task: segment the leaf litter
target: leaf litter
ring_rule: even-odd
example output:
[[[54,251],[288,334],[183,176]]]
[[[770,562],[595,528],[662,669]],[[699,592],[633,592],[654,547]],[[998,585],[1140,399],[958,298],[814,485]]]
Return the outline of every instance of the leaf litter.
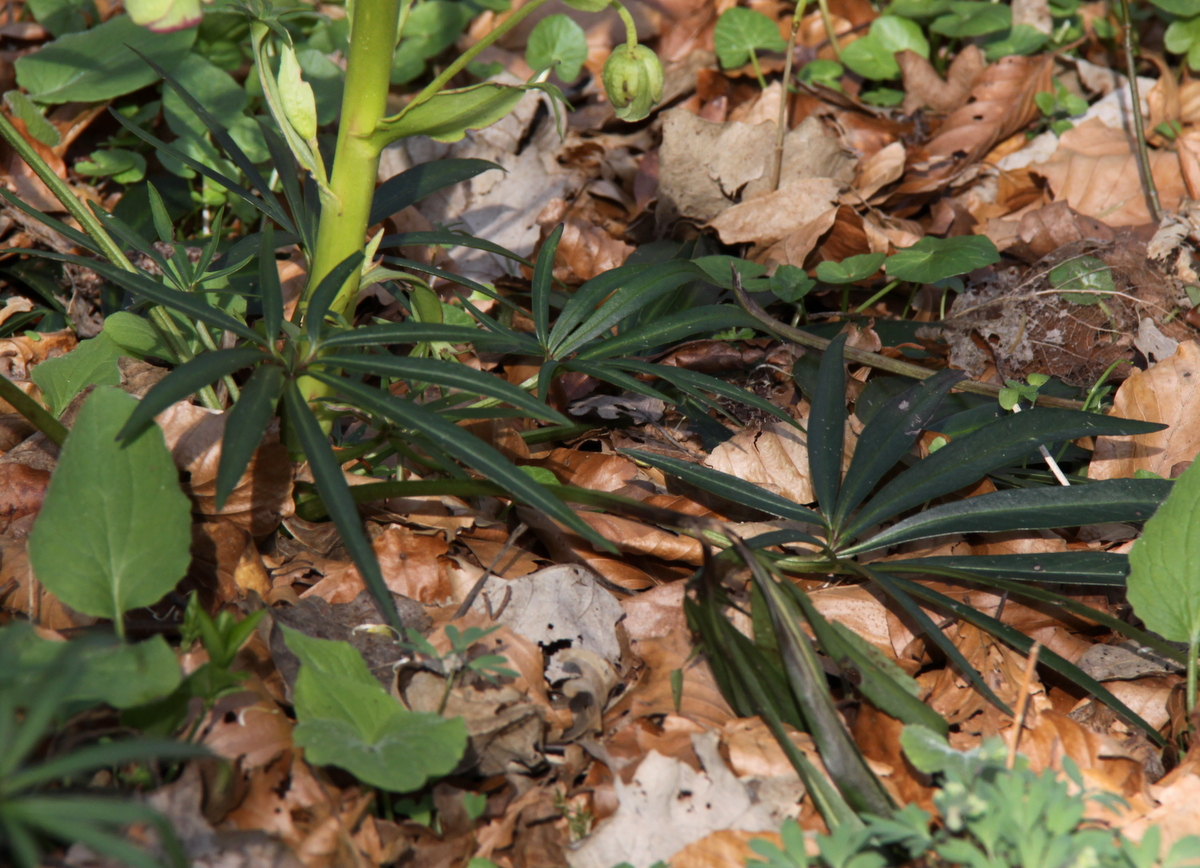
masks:
[[[649,864],[661,858],[677,866],[743,865],[752,834],[771,839],[787,816],[813,831],[825,826],[761,719],[736,717],[682,615],[687,580],[704,560],[704,544],[640,514],[578,511],[616,553],[500,496],[402,495],[364,507],[372,542],[406,625],[444,656],[464,630],[490,630],[470,652],[503,656],[508,674],[450,676],[436,657],[403,649],[378,629],[359,573],[330,525],[294,506],[312,475],[292,463],[273,429],[221,510],[214,498],[223,416],[182,402],[158,418],[192,509],[192,567],[175,593],[131,622],[142,630],[198,590],[210,611],[271,609],[236,659],[248,678],[211,709],[188,711],[198,740],[232,763],[230,775],[198,762],[147,799],[173,819],[197,864],[462,865],[474,855],[508,866]],[[1165,71],[1144,88],[1151,127],[1178,122],[1175,140],[1152,139],[1151,165],[1163,208],[1183,215],[1172,247],[1154,263],[1145,254],[1154,232],[1128,133],[1124,77],[1103,66],[1075,71],[1050,54],[989,59],[973,44],[957,52],[942,76],[917,52],[899,53],[904,109],[893,114],[863,101],[862,78],[846,76],[841,90],[811,84],[790,95],[778,185],[770,178],[781,87],[756,88],[750,68],[721,71],[711,53],[718,4],[676,0],[637,7],[644,39],[656,39],[678,103],[632,133],[611,122],[610,108],[586,88],[562,140],[543,96],[529,95],[509,118],[452,146],[416,139],[384,158],[383,178],[424,160],[453,156],[496,160],[506,171],[486,173],[387,219],[391,229],[416,232],[454,223],[529,258],[558,222],[568,224],[555,259],[555,278],[573,286],[621,263],[661,237],[719,239],[775,272],[911,247],[923,237],[987,235],[1010,258],[975,272],[947,306],[945,287],[912,285],[911,294],[876,296],[870,276],[852,286],[872,352],[949,364],[997,384],[1039,372],[1087,388],[1112,367],[1114,416],[1169,424],[1158,433],[1096,438],[1088,476],[1111,480],[1145,472],[1176,479],[1196,456],[1198,358],[1194,259],[1198,235],[1184,199],[1200,192],[1200,90]],[[1200,771],[1195,754],[1167,757],[1140,732],[1067,682],[1028,671],[1028,657],[962,619],[945,625],[945,634],[1005,703],[1031,697],[1018,725],[922,637],[908,614],[869,586],[796,576],[824,617],[847,627],[915,679],[919,697],[953,724],[951,745],[968,750],[990,735],[1015,740],[1037,770],[1075,763],[1088,785],[1126,799],[1124,810],[1099,818],[1135,837],[1158,823],[1167,842],[1196,829]],[[590,427],[564,440],[525,439],[533,426],[475,426],[473,430],[523,464],[569,484],[711,521],[748,535],[785,527],[616,453],[630,446],[718,470],[802,505],[816,500],[804,431],[779,420],[681,410],[568,373],[553,388]],[[304,759],[291,715],[298,667],[282,631],[351,642],[380,686],[414,710],[462,716],[470,746],[465,762],[402,815],[375,811],[373,790]],[[1006,593],[932,580],[926,585],[997,619],[1083,668],[1164,733],[1185,729],[1179,666],[1093,620],[1010,599]],[[7,414],[1,470],[0,605],[58,639],[96,620],[69,608],[36,579],[27,548],[58,452]],[[807,424],[812,410],[796,388],[806,351],[761,337],[694,344],[676,365],[718,371]],[[1131,535],[1104,525],[992,537],[948,536],[878,554],[872,565],[916,557],[1127,551]],[[886,789],[899,801],[931,807],[929,782],[903,759],[897,720],[847,691],[841,697],[845,722]],[[75,346],[72,330],[0,340],[4,375],[38,398],[38,366]],[[1036,98],[1066,80],[1109,93],[1062,135],[1025,136],[1040,116]],[[437,266],[511,291],[524,285],[511,263],[489,253],[437,250]],[[1112,275],[1096,302],[1071,298],[1053,269],[1084,257]],[[851,364],[844,472],[879,373]],[[830,0],[829,20],[843,47],[877,16],[867,3]],[[800,24],[799,52],[808,60],[834,59],[823,20],[813,11]],[[5,247],[70,244],[34,231],[12,208],[0,215]],[[24,200],[53,212],[59,203],[13,158],[5,176]],[[827,284],[810,312],[836,332],[854,319]],[[519,382],[531,374],[524,360],[478,353],[467,362]],[[615,40],[610,25],[590,19],[588,68],[595,72]],[[1121,598],[1087,588],[1070,596],[1102,613],[1128,617]],[[59,120],[70,133],[48,158],[64,177],[67,148],[96,115]],[[523,76],[520,37],[484,56]],[[75,273],[61,297],[87,308],[86,277]],[[185,673],[205,662],[200,647],[177,649]],[[823,769],[810,737],[790,731],[795,746]],[[747,576],[727,576],[730,593],[746,601]],[[487,12],[468,31],[474,39],[496,22]],[[88,389],[69,404],[63,422],[71,426]],[[281,278],[297,279],[299,264],[280,262]],[[99,864],[77,847],[67,864]],[[890,329],[903,310],[919,328]],[[353,459],[344,468],[352,484],[365,481]],[[454,302],[456,289],[434,283],[443,301]],[[781,21],[779,4],[751,3]],[[932,424],[920,454],[942,433]]]

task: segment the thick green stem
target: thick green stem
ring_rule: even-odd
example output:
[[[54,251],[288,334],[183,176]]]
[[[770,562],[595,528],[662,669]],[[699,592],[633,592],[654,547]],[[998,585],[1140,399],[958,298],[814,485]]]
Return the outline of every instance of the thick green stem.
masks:
[[[354,6],[352,27],[354,36],[349,48],[341,118],[329,194],[322,196],[322,212],[308,286],[309,294],[331,270],[350,255],[363,249],[372,200],[376,184],[380,149],[374,137],[377,125],[384,118],[400,7],[398,0],[357,0]],[[359,274],[353,274],[330,307],[334,315],[345,315],[356,300]]]

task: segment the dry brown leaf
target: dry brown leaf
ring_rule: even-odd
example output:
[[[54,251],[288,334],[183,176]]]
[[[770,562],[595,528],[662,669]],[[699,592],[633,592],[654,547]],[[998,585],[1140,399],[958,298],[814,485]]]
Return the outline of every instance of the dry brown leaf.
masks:
[[[71,351],[79,343],[72,329],[65,329],[61,331],[41,334],[36,341],[24,334],[0,340],[0,374],[13,381],[28,381],[30,368],[46,359],[59,357]],[[18,382],[18,386],[28,393],[32,393],[36,388],[32,383]],[[3,412],[14,412],[7,402],[3,402],[0,407],[6,408]]]
[[[678,561],[697,566],[704,562],[703,547],[700,541],[692,537],[676,534],[645,523],[603,513],[578,511],[578,515],[594,530],[611,542],[621,551],[627,554],[648,555],[668,561]]]
[[[730,207],[709,223],[726,244],[751,242],[766,245],[781,240],[798,229],[821,219],[837,202],[840,185],[838,181],[827,178],[813,178],[794,182],[775,191]]]
[[[189,566],[189,576],[199,581],[203,586],[216,589],[219,598],[224,601],[240,599],[252,592],[265,599],[272,589],[271,580],[252,536],[244,527],[226,518],[219,517],[199,522],[193,523],[191,552],[193,560]]]
[[[1192,127],[1176,139],[1176,143],[1183,179],[1185,183],[1188,196],[1193,199],[1200,198],[1200,128]]]
[[[760,486],[800,504],[813,503],[815,496],[811,482],[805,433],[797,427],[773,420],[758,430],[748,428],[716,447],[703,464]]]
[[[855,192],[865,200],[869,199],[882,188],[900,179],[903,175],[906,159],[906,150],[902,142],[893,142],[857,164],[854,184]]]
[[[986,67],[983,51],[977,46],[969,45],[960,50],[951,65],[944,80],[937,74],[929,60],[910,50],[902,51],[895,56],[900,66],[905,96],[903,110],[909,114],[924,106],[942,114],[949,114],[962,106],[968,98],[975,80]]]
[[[1115,237],[1112,229],[1098,220],[1075,212],[1066,201],[1059,201],[1025,213],[1018,223],[1012,246],[1006,245],[1008,252],[1032,263],[1067,245],[1087,239],[1109,242]]]
[[[1125,132],[1108,126],[1098,119],[1090,119],[1060,136],[1058,148],[1048,161],[1031,165],[1030,170],[1046,179],[1056,201],[1064,201],[1080,214],[1098,219],[1111,227],[1140,225],[1151,221],[1135,153]],[[1150,155],[1151,167],[1162,209],[1176,210],[1185,192],[1179,157],[1169,152],[1152,151]]]
[[[285,447],[279,441],[277,424],[272,425],[254,454],[247,468],[221,509],[215,508],[216,478],[221,452],[221,441],[227,416],[186,402],[178,402],[156,417],[178,468],[189,476],[184,488],[192,501],[195,510],[206,515],[219,515],[239,524],[255,536],[262,536],[274,530],[282,518],[292,516],[295,510],[292,495],[292,467]]]
[[[1176,465],[1193,460],[1200,451],[1200,390],[1196,385],[1200,378],[1200,343],[1184,340],[1173,355],[1146,371],[1136,371],[1122,383],[1116,394],[1111,414],[1120,417],[1167,424],[1168,428],[1152,433],[1121,437],[1098,437],[1088,473],[1091,479],[1108,479],[1130,477],[1138,470],[1148,470],[1167,478],[1173,478]]]
[[[0,462],[0,533],[6,532],[14,521],[37,513],[40,509],[51,474],[48,470],[33,468],[16,462]]]
[[[582,193],[572,204],[561,198],[552,199],[542,210],[535,220],[547,237],[560,223],[565,226],[555,253],[553,274],[555,279],[576,285],[623,264],[635,248],[606,231],[602,223],[603,219],[595,207],[590,196]]]
[[[1051,90],[1054,65],[1051,55],[1029,57],[1009,56],[987,67],[976,79],[971,89],[970,101],[947,117],[938,135],[925,146],[919,159],[911,164],[907,178],[893,194],[893,202],[911,194],[934,191],[951,182],[963,171],[972,166],[996,144],[1023,128],[1040,114],[1034,99],[1037,93]]]
[[[725,829],[714,832],[676,852],[671,858],[670,865],[674,868],[744,868],[748,860],[757,858],[757,853],[749,846],[751,840],[765,840],[782,847],[782,837],[777,833],[751,832]]]

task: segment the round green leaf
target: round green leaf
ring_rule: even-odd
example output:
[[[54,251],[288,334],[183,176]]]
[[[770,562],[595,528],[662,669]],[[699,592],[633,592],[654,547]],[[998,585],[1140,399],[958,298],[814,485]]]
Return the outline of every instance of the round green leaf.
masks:
[[[1186,16],[1195,15],[1197,11],[1197,5],[1196,0],[1149,0],[1153,5],[1171,14],[1181,16]]]
[[[919,25],[910,20],[891,15],[885,15],[878,18],[872,23],[870,32],[886,50],[894,53],[909,49],[925,58],[929,57],[929,45]]]
[[[1172,22],[1164,34],[1164,44],[1167,50],[1175,54],[1187,54],[1195,45],[1200,44],[1200,16],[1189,19],[1183,19]]]
[[[956,38],[968,38],[1006,31],[1012,27],[1012,12],[1010,6],[981,0],[951,0],[949,14],[938,17],[930,27],[933,32]]]
[[[1116,291],[1111,269],[1101,260],[1090,256],[1081,256],[1067,260],[1051,270],[1048,276],[1052,286],[1059,291],[1064,299],[1073,303],[1083,305],[1096,305],[1102,295],[1108,295]]]
[[[782,37],[775,22],[760,12],[743,7],[733,7],[720,16],[714,30],[714,46],[722,68],[740,67],[749,62],[751,52],[760,50],[781,52],[786,49],[787,43]]]
[[[135,49],[171,73],[187,54],[196,37],[196,28],[166,33],[155,33],[134,23],[128,15],[119,15],[90,30],[61,37],[35,52],[22,56],[15,63],[17,82],[39,103],[104,102],[147,86],[158,80],[158,74],[131,49]]]
[[[932,283],[999,262],[1000,255],[993,242],[985,236],[959,236],[945,239],[930,237],[923,238],[913,246],[900,250],[886,261],[885,269],[889,277],[916,283]]]
[[[827,261],[817,265],[817,278],[825,283],[836,284],[844,284],[853,283],[870,277],[876,273],[886,258],[886,253],[872,253],[848,257],[840,263]]]
[[[29,540],[29,558],[39,580],[64,603],[82,613],[118,621],[127,610],[156,604],[184,575],[190,561],[191,507],[179,486],[176,467],[156,424],[122,446],[116,438],[138,401],[116,388],[96,388],[84,403],[65,444]]]
[[[898,77],[900,70],[893,54],[881,42],[873,31],[866,36],[852,42],[842,49],[840,61],[849,69],[867,79],[874,80],[886,80]]]
[[[572,82],[577,79],[587,58],[588,50],[585,32],[577,23],[565,14],[550,15],[538,23],[528,39],[526,50],[526,61],[532,69],[540,71],[557,65],[556,74],[565,82]]]

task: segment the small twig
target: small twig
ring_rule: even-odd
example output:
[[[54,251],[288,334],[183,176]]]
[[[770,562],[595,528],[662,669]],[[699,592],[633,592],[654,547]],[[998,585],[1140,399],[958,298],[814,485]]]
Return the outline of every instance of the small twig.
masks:
[[[777,121],[777,127],[771,190],[778,190],[781,178],[784,144],[789,122],[790,85],[795,49],[802,18],[807,5],[807,0],[799,0],[796,5],[792,21],[790,36],[788,42],[782,81],[782,92]]]
[[[522,521],[511,533],[502,547],[473,586],[464,600],[453,616],[451,620],[456,620],[467,614],[479,594],[502,560],[521,536],[530,528]]]
[[[828,347],[830,341],[775,320],[750,298],[742,286],[740,277],[735,271],[733,276],[735,296],[742,307],[769,331],[800,345],[823,351]],[[846,346],[843,353],[848,360],[899,375],[917,379],[926,379],[937,372],[908,362]],[[997,398],[1002,387],[965,378],[953,387],[957,390]],[[1036,401],[1038,406],[1080,410],[1084,407],[1083,402],[1046,395],[1038,395]]]
[[[1035,640],[1030,649],[1018,698],[1014,721],[1014,728],[1013,735],[1006,760],[1006,769],[1014,768],[1019,743],[1029,705],[1029,693],[1033,676],[1036,670],[1041,644]]]
[[[1156,223],[1161,220],[1161,211],[1157,189],[1152,173],[1142,114],[1136,68],[1136,58],[1133,45],[1131,10],[1128,0],[1121,0],[1123,24],[1123,45],[1126,58],[1127,75],[1131,99],[1131,111],[1139,169],[1151,219]]]

